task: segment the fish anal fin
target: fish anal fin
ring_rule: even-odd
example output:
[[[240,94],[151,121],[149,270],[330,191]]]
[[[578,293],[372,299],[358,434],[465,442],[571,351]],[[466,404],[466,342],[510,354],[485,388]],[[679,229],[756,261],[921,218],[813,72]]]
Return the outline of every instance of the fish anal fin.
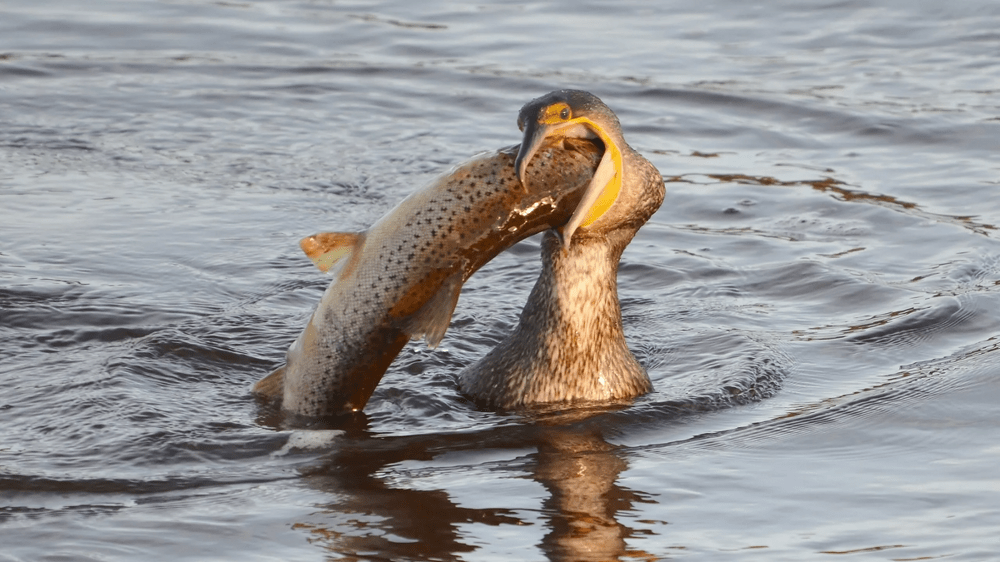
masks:
[[[252,392],[257,395],[269,400],[279,400],[282,398],[285,366],[282,366],[271,373],[267,376],[256,383],[252,388]]]
[[[403,321],[402,329],[412,339],[424,336],[429,348],[435,348],[440,344],[449,326],[452,315],[456,307],[464,280],[464,272],[460,269],[444,279],[436,293],[429,299],[415,312]]]
[[[358,233],[323,232],[304,238],[300,242],[300,246],[303,251],[321,271],[327,272],[339,262],[350,255],[360,244],[362,240],[362,235]]]

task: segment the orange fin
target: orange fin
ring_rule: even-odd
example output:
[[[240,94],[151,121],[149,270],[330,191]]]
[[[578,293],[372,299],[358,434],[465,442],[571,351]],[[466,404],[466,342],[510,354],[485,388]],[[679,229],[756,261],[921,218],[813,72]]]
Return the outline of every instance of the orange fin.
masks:
[[[449,326],[452,315],[456,307],[464,280],[464,274],[461,269],[445,279],[438,291],[418,310],[405,320],[403,330],[412,339],[424,336],[430,349],[438,346]]]
[[[283,391],[283,379],[285,367],[282,366],[271,373],[267,376],[256,383],[252,388],[252,392],[267,399],[278,400],[282,397]]]
[[[353,252],[361,243],[362,235],[357,233],[341,233],[328,232],[317,234],[304,238],[300,242],[300,246],[304,252],[322,272],[327,272],[335,265]]]

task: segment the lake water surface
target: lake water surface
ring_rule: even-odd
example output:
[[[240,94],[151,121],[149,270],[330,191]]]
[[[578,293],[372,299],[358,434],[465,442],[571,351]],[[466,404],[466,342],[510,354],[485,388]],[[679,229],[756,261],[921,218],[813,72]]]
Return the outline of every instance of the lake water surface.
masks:
[[[545,3],[121,0],[5,0],[0,7],[0,560],[1000,560],[1000,68],[1000,4],[993,1],[561,2]],[[441,348],[407,345],[358,420],[325,430],[293,430],[251,397],[249,386],[279,364],[329,282],[298,250],[297,239],[317,231],[364,229],[411,191],[476,153],[519,143],[516,114],[523,103],[556,88],[590,89],[617,111],[629,142],[660,168],[668,198],[624,254],[619,280],[627,340],[656,387],[629,407],[533,416],[478,411],[457,393],[453,377],[510,331],[538,273],[538,239],[517,244],[469,280]]]

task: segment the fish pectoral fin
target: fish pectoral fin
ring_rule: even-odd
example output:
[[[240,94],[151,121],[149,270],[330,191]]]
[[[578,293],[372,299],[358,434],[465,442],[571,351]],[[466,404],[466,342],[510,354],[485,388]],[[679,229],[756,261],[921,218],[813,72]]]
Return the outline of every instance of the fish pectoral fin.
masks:
[[[252,392],[264,398],[272,400],[280,400],[283,393],[283,382],[285,367],[284,365],[271,373],[267,376],[256,383],[252,388]]]
[[[361,244],[363,237],[358,233],[348,233],[326,232],[312,235],[301,240],[299,245],[303,251],[321,271],[327,272],[336,264],[348,256]]]
[[[420,309],[404,320],[402,329],[412,339],[424,336],[429,348],[434,348],[438,346],[445,335],[458,300],[464,280],[463,270],[459,269],[458,271],[446,278],[439,289]]]

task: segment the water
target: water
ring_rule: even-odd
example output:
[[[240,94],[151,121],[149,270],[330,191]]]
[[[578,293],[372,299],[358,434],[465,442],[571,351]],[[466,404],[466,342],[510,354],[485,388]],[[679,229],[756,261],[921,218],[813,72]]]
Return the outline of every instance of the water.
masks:
[[[614,560],[992,560],[1000,550],[1000,447],[995,439],[1000,412],[1000,159],[1000,6],[990,2],[662,2],[518,4],[149,1],[33,2],[6,0],[0,12],[0,560]],[[516,111],[528,100],[561,86],[593,90],[618,112],[630,143],[654,162],[667,179],[667,201],[625,253],[619,279],[627,337],[657,389],[628,407],[524,417],[477,411],[456,393],[453,376],[510,330],[538,272],[538,241],[519,243],[471,278],[440,350],[408,345],[386,376],[361,419],[340,428],[296,433],[251,398],[248,387],[278,363],[328,283],[297,250],[296,240],[315,231],[365,228],[406,194],[473,153],[517,143]]]

